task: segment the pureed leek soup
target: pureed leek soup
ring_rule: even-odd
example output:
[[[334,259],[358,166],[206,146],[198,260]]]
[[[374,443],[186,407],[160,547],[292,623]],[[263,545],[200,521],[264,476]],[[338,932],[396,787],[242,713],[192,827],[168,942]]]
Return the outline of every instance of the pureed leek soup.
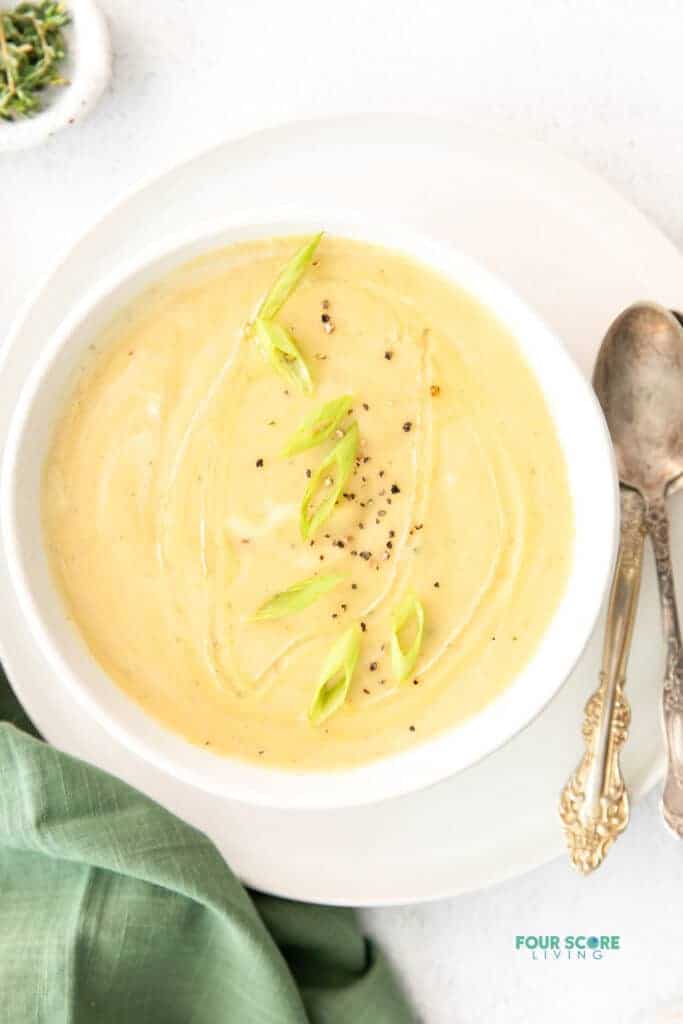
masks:
[[[94,344],[58,425],[44,475],[43,526],[54,576],[73,620],[96,660],[120,688],[162,724],[214,752],[280,768],[315,771],[345,768],[399,751],[471,717],[504,690],[533,654],[564,592],[572,558],[573,516],[564,457],[539,385],[506,328],[453,283],[398,253],[355,240],[280,238],[231,245],[176,269],[124,310]]]

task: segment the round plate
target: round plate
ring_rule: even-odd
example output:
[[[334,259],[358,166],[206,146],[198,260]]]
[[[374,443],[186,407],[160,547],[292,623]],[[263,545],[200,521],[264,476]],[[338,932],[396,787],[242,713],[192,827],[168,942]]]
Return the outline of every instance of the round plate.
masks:
[[[474,132],[439,119],[398,116],[366,116],[291,124],[221,145],[142,187],[109,212],[74,248],[22,312],[8,340],[0,370],[0,436],[4,436],[12,404],[38,352],[80,295],[115,267],[164,235],[188,231],[194,223],[288,201],[324,208],[326,200],[450,240],[508,281],[557,330],[584,371],[589,374],[601,337],[616,312],[638,298],[652,298],[671,306],[683,300],[683,258],[653,226],[598,179],[541,146]],[[581,708],[598,677],[601,624],[566,687],[535,722],[502,749],[468,771],[427,790],[377,805],[329,812],[269,810],[227,801],[181,784],[137,758],[69,702],[32,643],[5,574],[0,577],[0,643],[5,666],[29,714],[52,743],[121,776],[209,835],[244,882],[262,890],[303,900],[363,905],[429,900],[476,889],[533,868],[562,852],[563,840],[557,817],[558,791],[581,754]],[[633,798],[647,792],[662,772],[657,692],[663,662],[652,568],[647,564],[627,690],[633,706],[633,729],[622,760]],[[683,572],[683,520],[673,530],[674,556]]]

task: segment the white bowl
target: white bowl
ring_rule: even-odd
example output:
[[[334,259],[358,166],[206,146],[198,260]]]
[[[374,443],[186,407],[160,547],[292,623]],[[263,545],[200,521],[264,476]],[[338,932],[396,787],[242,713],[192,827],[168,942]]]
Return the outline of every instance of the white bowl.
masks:
[[[601,411],[590,387],[555,335],[508,287],[451,246],[341,212],[305,212],[288,210],[198,227],[191,237],[171,239],[110,275],[77,305],[50,340],[21,394],[12,420],[2,468],[0,511],[11,579],[24,615],[67,700],[72,700],[94,716],[122,743],[173,776],[209,791],[252,803],[283,807],[324,808],[370,803],[429,785],[468,767],[500,746],[533,720],[563,684],[581,654],[596,621],[613,565],[617,520],[616,479],[611,445]],[[331,233],[358,238],[402,251],[445,275],[473,295],[509,328],[544,392],[566,459],[575,515],[575,543],[573,563],[565,594],[533,658],[498,698],[469,720],[410,750],[353,769],[331,773],[288,773],[223,757],[194,746],[156,722],[119,690],[94,660],[70,621],[52,579],[44,549],[40,514],[42,470],[54,428],[88,345],[119,309],[168,270],[206,251],[238,240],[313,232],[322,226]]]
[[[69,85],[50,87],[43,92],[43,109],[35,115],[12,122],[0,121],[0,151],[13,151],[31,147],[44,141],[61,129],[74,123],[89,113],[96,104],[108,83],[111,75],[111,48],[106,22],[94,0],[69,0],[66,4],[71,20],[64,30],[67,47],[66,59],[62,69],[65,77],[69,79]]]

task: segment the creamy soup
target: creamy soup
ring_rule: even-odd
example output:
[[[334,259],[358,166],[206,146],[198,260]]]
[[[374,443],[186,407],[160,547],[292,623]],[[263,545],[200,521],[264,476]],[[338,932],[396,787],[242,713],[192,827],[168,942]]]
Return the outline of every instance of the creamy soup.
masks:
[[[308,269],[276,317],[294,336],[314,382],[311,395],[273,370],[249,325],[270,287],[303,240],[280,238],[233,245],[178,268],[124,310],[94,343],[58,425],[45,472],[43,518],[51,565],[69,614],[98,663],[122,690],[161,723],[213,752],[298,771],[340,769],[400,751],[472,716],[501,694],[533,655],[565,589],[572,557],[572,506],[563,454],[539,385],[504,325],[469,295],[427,268],[384,248],[339,238],[323,238]],[[335,507],[314,536],[302,539],[299,514],[305,489],[353,420],[361,438],[352,472]],[[345,701],[318,724],[308,717],[323,665],[336,640],[354,623],[360,627],[360,651]],[[424,612],[424,631],[410,676],[399,681],[391,655],[392,614],[408,592],[416,596]],[[287,457],[281,450],[300,425],[326,402],[350,394],[349,417],[320,445]],[[274,619],[253,618],[266,601],[300,581],[335,574],[342,580],[303,610]],[[408,622],[402,648],[410,647],[417,630]],[[333,471],[320,488],[336,486]]]

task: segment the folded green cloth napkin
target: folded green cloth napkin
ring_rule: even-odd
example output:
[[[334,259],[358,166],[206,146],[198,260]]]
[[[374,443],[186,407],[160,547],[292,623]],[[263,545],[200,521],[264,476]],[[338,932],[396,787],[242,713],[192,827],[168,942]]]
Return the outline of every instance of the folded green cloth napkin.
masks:
[[[208,839],[124,783],[95,768],[55,750],[37,738],[4,677],[0,676],[0,1021],[15,1024],[224,1024],[409,1024],[414,1020],[380,952],[360,934],[353,912],[247,894]]]

